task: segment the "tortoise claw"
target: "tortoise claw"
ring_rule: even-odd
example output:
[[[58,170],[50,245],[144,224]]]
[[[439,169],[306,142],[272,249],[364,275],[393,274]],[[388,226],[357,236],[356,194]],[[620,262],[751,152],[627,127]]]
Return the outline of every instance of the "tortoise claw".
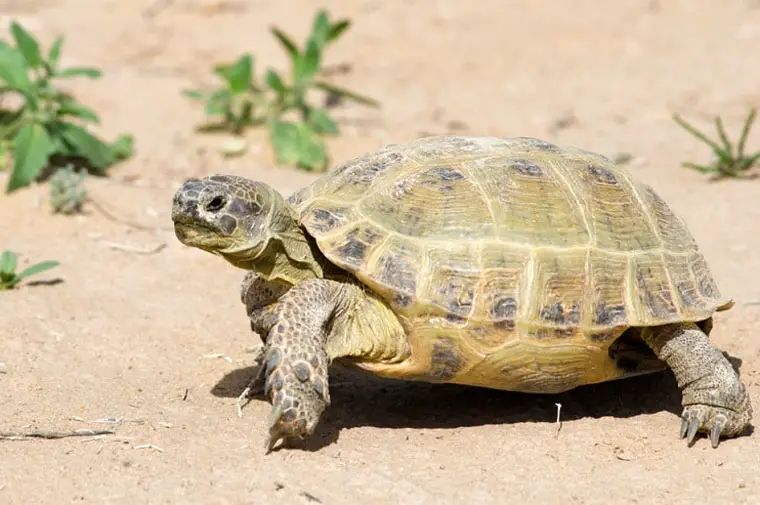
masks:
[[[698,431],[702,424],[701,420],[696,415],[692,415],[688,425],[687,439],[687,443],[690,447],[692,445],[694,440],[696,437]]]
[[[690,405],[683,411],[680,433],[680,438],[686,438],[688,446],[692,445],[699,432],[704,432],[708,437],[713,448],[718,448],[722,438],[736,436],[742,433],[745,428],[745,421],[741,417],[738,422],[733,417],[736,413],[728,409],[716,407],[697,405]]]
[[[727,420],[722,414],[718,414],[715,419],[712,428],[710,432],[710,436],[711,444],[713,448],[717,448],[720,442],[720,438]]]
[[[281,417],[282,417],[283,410],[281,405],[276,405],[271,412],[269,423],[269,435],[265,442],[265,448],[268,454],[277,442],[279,440],[285,436],[285,434],[282,429]]]
[[[717,423],[713,425],[710,436],[711,444],[713,448],[717,448],[720,442],[720,436],[722,429],[721,424]]]

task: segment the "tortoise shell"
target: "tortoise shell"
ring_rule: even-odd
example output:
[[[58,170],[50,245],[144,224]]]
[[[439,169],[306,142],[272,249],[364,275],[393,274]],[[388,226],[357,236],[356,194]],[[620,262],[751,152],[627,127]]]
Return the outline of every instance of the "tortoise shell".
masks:
[[[715,311],[730,307],[731,301],[722,297],[701,252],[684,223],[650,187],[632,179],[629,172],[600,155],[531,138],[507,138],[444,136],[423,138],[404,145],[392,145],[343,164],[290,198],[304,226],[328,260],[349,272],[385,300],[400,319],[413,326],[416,320],[435,321],[433,327],[448,329],[429,338],[443,338],[459,327],[472,329],[460,334],[478,354],[503,346],[508,339],[548,346],[559,343],[605,348],[628,328],[709,319]]]

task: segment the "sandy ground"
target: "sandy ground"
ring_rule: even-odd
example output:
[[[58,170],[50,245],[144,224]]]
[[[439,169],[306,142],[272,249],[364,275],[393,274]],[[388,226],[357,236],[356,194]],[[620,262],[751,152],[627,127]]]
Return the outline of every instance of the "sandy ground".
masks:
[[[57,284],[30,286],[0,296],[0,431],[115,429],[117,434],[98,438],[0,442],[0,504],[104,503],[305,504],[577,503],[760,504],[760,436],[727,440],[714,451],[704,438],[690,448],[678,438],[680,395],[670,373],[584,388],[559,396],[532,396],[460,387],[379,381],[354,372],[336,371],[331,384],[333,403],[312,440],[265,456],[263,446],[269,404],[255,400],[238,419],[233,405],[250,374],[251,348],[256,345],[237,296],[241,273],[209,254],[182,247],[174,237],[169,217],[172,192],[186,178],[220,171],[242,174],[269,182],[287,194],[315,179],[313,175],[275,166],[263,132],[250,134],[254,149],[240,160],[223,160],[215,150],[223,138],[198,135],[192,130],[202,113],[179,94],[182,88],[211,85],[210,65],[249,50],[257,55],[257,65],[284,68],[284,57],[266,29],[272,23],[303,39],[316,9],[310,1],[169,1],[43,0],[0,3],[1,24],[17,18],[47,43],[65,33],[64,63],[98,65],[106,74],[100,82],[72,82],[71,90],[103,116],[102,135],[134,132],[139,152],[104,180],[90,181],[90,192],[119,222],[90,207],[84,216],[69,218],[49,214],[46,185],[0,196],[0,247],[19,251],[24,262],[58,259],[63,265],[42,279],[61,279]],[[676,111],[706,129],[717,112],[735,137],[748,108],[760,104],[760,3],[747,0],[602,1],[332,1],[323,3],[336,16],[353,18],[355,25],[328,53],[328,65],[351,65],[334,81],[381,100],[381,110],[344,105],[338,112],[345,134],[330,144],[335,163],[390,142],[409,140],[427,133],[536,136],[608,154],[633,153],[632,172],[656,188],[686,220],[709,260],[722,291],[738,300],[735,308],[716,317],[714,341],[741,362],[741,374],[760,409],[760,263],[758,230],[760,181],[713,182],[679,166],[682,161],[707,161],[710,153],[671,121]],[[557,432],[555,403],[561,403],[562,430]],[[93,422],[108,417],[123,419],[117,426]],[[749,145],[760,148],[759,127]]]

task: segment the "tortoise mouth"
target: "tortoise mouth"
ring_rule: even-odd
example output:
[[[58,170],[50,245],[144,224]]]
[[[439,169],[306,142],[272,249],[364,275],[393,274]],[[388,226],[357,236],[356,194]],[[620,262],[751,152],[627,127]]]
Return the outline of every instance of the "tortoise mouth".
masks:
[[[174,225],[175,234],[178,240],[184,244],[194,246],[198,246],[213,241],[211,240],[217,236],[214,231],[210,226],[195,222],[189,222],[181,220],[175,220]]]
[[[233,237],[220,235],[214,227],[204,223],[194,222],[183,222],[179,221],[174,223],[175,235],[182,244],[225,257],[231,261],[237,259],[254,260],[263,250],[261,243],[240,242]]]

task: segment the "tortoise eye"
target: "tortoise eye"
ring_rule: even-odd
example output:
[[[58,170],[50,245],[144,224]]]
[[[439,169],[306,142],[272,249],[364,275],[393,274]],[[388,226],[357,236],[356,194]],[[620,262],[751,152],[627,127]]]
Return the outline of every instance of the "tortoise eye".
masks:
[[[206,210],[210,212],[215,212],[219,210],[224,206],[225,202],[224,198],[221,196],[215,196],[206,206]]]

